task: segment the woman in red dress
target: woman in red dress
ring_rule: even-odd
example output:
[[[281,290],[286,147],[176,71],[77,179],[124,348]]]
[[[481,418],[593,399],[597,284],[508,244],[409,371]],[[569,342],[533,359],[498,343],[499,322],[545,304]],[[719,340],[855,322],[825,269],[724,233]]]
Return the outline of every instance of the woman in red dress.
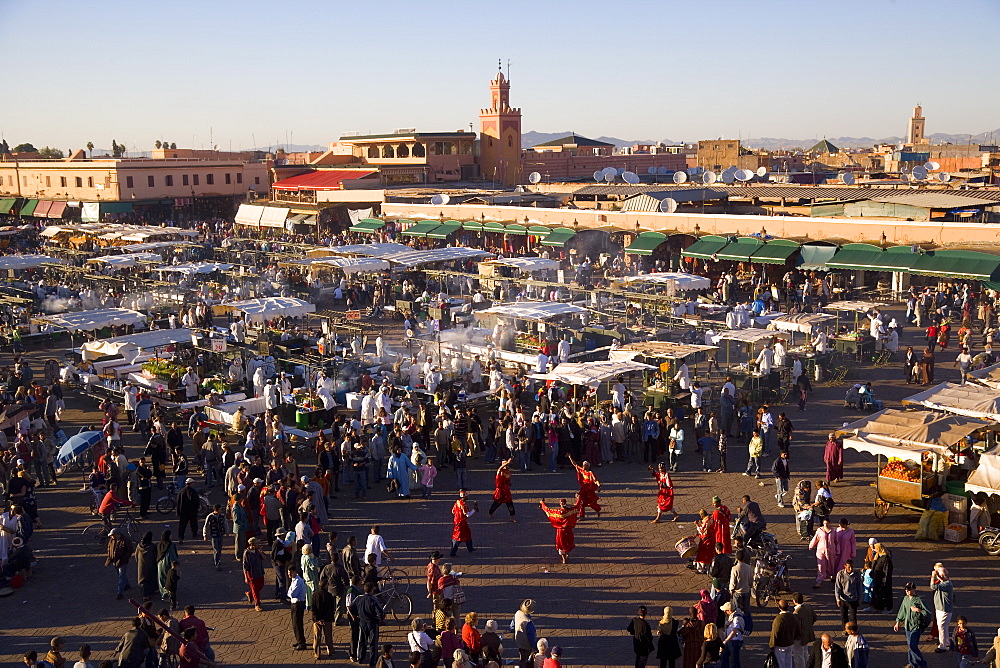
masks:
[[[724,546],[723,553],[727,554],[732,552],[731,537],[731,529],[730,525],[731,513],[727,506],[722,504],[720,497],[716,496],[712,500],[714,509],[712,514],[713,532],[713,551],[714,549],[714,543],[720,543]]]
[[[589,462],[585,461],[578,465],[571,455],[569,455],[569,460],[576,470],[577,478],[580,488],[578,494],[578,499],[577,507],[580,519],[585,518],[585,508],[592,508],[597,514],[599,518],[601,514],[601,506],[598,502],[599,498],[598,491],[600,488],[600,483],[597,479],[595,474],[591,471]]]
[[[459,493],[459,498],[453,506],[453,528],[451,556],[456,556],[460,543],[465,542],[470,553],[475,551],[472,541],[471,532],[467,518],[474,514],[478,509],[478,505],[475,501],[470,505],[467,499],[467,490],[461,489]]]
[[[498,469],[495,480],[495,490],[493,496],[493,502],[488,514],[491,519],[494,513],[500,506],[505,504],[508,510],[511,522],[516,522],[516,514],[512,500],[511,485],[510,481],[511,477],[510,465],[513,459],[508,459],[503,461]]]
[[[578,518],[578,512],[576,507],[568,506],[566,499],[561,499],[559,508],[551,508],[547,506],[544,499],[541,499],[540,506],[547,516],[551,524],[556,530],[555,546],[564,564],[568,563],[568,554],[575,548],[574,528]]]
[[[672,512],[674,517],[670,520],[676,522],[680,516],[673,507],[674,495],[674,490],[670,476],[664,463],[660,462],[656,471],[650,466],[649,471],[653,474],[658,484],[657,511],[656,517],[649,523],[658,523],[663,512]]]

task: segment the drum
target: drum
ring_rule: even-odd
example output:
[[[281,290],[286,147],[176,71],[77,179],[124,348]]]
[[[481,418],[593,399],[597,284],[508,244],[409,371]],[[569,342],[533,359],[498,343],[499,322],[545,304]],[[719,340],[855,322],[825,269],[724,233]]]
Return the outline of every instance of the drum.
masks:
[[[690,536],[677,541],[675,548],[681,558],[688,559],[692,558],[697,554],[699,541],[698,536]]]

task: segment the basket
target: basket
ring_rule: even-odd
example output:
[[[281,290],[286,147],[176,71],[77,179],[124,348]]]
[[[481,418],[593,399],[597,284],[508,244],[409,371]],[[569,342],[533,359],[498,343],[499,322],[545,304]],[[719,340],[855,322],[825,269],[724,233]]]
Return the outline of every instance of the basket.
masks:
[[[968,526],[964,524],[949,524],[944,531],[944,540],[956,543],[965,541],[968,536]]]

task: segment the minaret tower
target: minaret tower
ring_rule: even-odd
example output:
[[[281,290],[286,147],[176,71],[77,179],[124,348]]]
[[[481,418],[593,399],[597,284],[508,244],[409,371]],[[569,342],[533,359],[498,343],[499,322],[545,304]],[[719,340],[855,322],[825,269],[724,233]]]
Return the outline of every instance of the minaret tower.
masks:
[[[516,185],[522,183],[521,134],[521,109],[511,108],[509,102],[510,83],[500,70],[496,76],[490,83],[491,99],[491,108],[481,109],[480,116],[480,165],[483,178],[508,186]]]
[[[926,143],[925,134],[925,120],[922,114],[922,107],[918,105],[914,107],[913,116],[909,119],[908,124],[906,143],[912,145],[922,144]]]

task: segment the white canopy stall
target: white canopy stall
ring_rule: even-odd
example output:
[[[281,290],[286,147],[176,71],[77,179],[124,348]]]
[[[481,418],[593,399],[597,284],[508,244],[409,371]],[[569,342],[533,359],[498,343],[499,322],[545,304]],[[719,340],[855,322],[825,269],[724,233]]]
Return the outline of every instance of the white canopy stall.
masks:
[[[717,344],[723,341],[726,341],[726,364],[728,367],[731,363],[731,342],[743,343],[748,359],[752,357],[756,346],[766,341],[768,342],[772,341],[776,338],[785,338],[774,331],[755,328],[749,328],[740,330],[726,330],[712,337],[712,341]]]
[[[965,484],[965,490],[974,493],[983,492],[987,494],[1000,495],[1000,446],[997,446],[981,455],[976,470],[971,473]]]
[[[146,252],[140,252],[120,255],[111,255],[88,259],[87,263],[96,263],[107,264],[113,272],[122,269],[135,267],[140,261],[153,262],[162,262],[162,257],[157,254]]]
[[[226,271],[232,268],[233,264],[209,262],[192,263],[157,267],[154,271],[165,272],[180,273],[185,275],[204,274],[209,274],[218,271]]]
[[[44,255],[6,255],[0,257],[0,271],[5,270],[20,270],[37,268],[43,264],[54,263],[64,263],[63,259]]]
[[[191,341],[191,329],[180,328],[156,330],[88,342],[81,346],[82,359],[89,360],[104,356],[121,355],[128,360],[132,360],[143,350],[149,351],[158,348],[163,348],[176,343]]]
[[[56,329],[62,329],[70,332],[89,331],[111,326],[131,325],[143,329],[147,318],[144,314],[128,309],[113,308],[39,316],[36,320],[50,324]]]
[[[587,313],[587,309],[575,304],[556,302],[514,302],[516,303],[503,304],[475,312],[477,316],[494,316],[505,318],[538,321],[546,321],[561,316]]]
[[[795,314],[786,314],[772,320],[769,326],[777,330],[791,332],[798,332],[810,335],[818,328],[829,325],[837,320],[837,316],[829,314],[811,313],[799,313]]]
[[[347,257],[327,257],[314,259],[313,263],[336,268],[347,274],[362,273],[369,273],[387,271],[391,266],[389,262],[384,260],[372,257],[357,257],[353,258]]]
[[[280,316],[293,317],[299,317],[316,311],[316,305],[300,299],[287,297],[267,297],[223,304],[225,308],[245,313],[249,322],[255,324],[261,324],[266,321]]]
[[[1000,389],[1000,364],[996,364],[972,371],[967,376],[978,384],[996,389]]]
[[[919,393],[903,399],[902,404],[915,404],[954,414],[1000,422],[1000,390],[972,384],[961,385],[945,382]]]
[[[486,261],[484,264],[494,264],[507,266],[516,268],[528,273],[532,273],[547,270],[556,270],[560,266],[558,261],[539,257],[511,257],[507,258],[499,258]]]
[[[584,385],[590,387],[596,387],[602,382],[613,379],[626,374],[641,371],[656,370],[656,367],[650,365],[632,361],[609,361],[599,362],[577,363],[561,363],[555,369],[544,374],[529,374],[530,378],[549,381],[549,380],[558,381],[573,385]]]
[[[710,278],[679,272],[656,272],[658,273],[642,274],[621,279],[623,283],[646,283],[673,286],[676,291],[699,290],[706,290],[711,288]]]
[[[967,436],[990,426],[988,422],[959,415],[947,415],[931,411],[886,409],[836,430],[838,434],[844,435],[843,446],[861,452],[919,462],[926,451],[941,455],[947,455],[951,447],[963,441]]]

